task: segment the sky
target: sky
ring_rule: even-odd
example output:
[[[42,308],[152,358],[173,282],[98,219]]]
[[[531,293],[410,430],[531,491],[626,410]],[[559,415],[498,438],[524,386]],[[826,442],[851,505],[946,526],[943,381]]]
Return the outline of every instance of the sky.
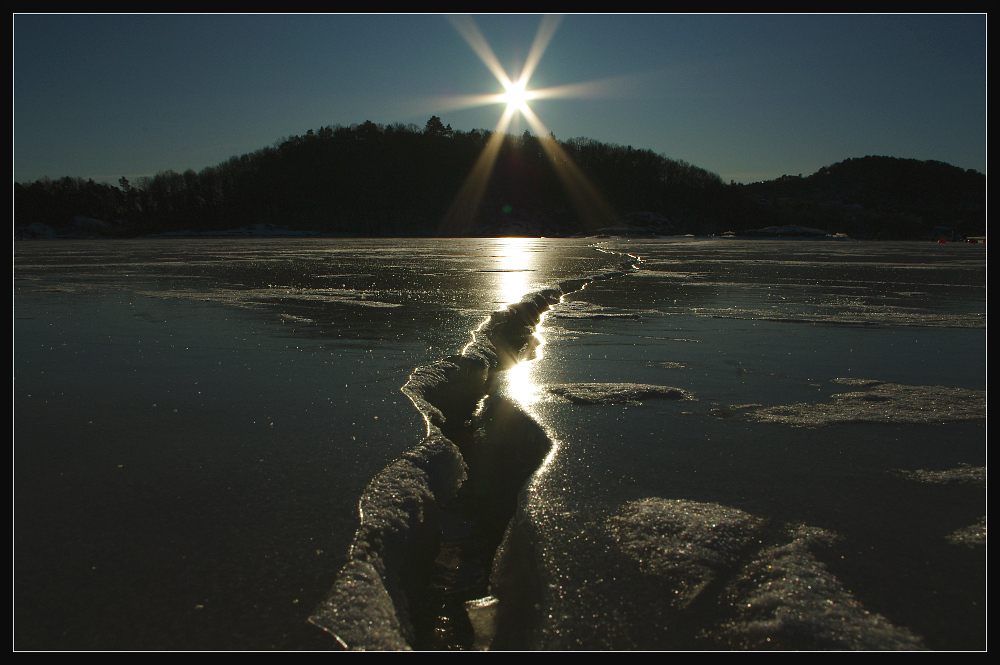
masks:
[[[482,54],[491,53],[510,79],[517,80],[526,62],[536,62],[526,88],[540,93],[527,103],[540,122],[560,140],[580,137],[652,151],[718,173],[724,181],[749,182],[812,172],[848,158],[878,155],[940,161],[986,173],[986,15],[917,14],[689,15],[663,14],[478,15],[456,17],[434,14],[364,15],[201,15],[17,14],[13,16],[13,159],[15,183],[68,176],[111,182],[172,170],[202,169],[320,127],[364,123],[424,125],[433,114],[456,130],[495,129],[506,105],[493,102],[472,107],[470,98],[505,92]],[[505,131],[537,133],[519,113]]]

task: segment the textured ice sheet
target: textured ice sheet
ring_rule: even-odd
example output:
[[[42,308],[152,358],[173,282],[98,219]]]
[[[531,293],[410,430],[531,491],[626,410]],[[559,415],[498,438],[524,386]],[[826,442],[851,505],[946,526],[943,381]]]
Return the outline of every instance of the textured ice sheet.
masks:
[[[685,400],[693,400],[694,396],[688,391],[673,387],[647,384],[629,383],[571,383],[567,384],[549,386],[545,389],[556,397],[575,404],[588,405],[641,404],[643,400],[656,399]]]
[[[973,328],[986,328],[986,313],[947,314],[931,313],[919,311],[907,311],[899,307],[885,308],[865,307],[854,310],[842,308],[838,311],[796,312],[785,312],[772,309],[730,308],[696,308],[695,313],[699,315],[720,318],[790,322],[836,324],[938,327]]]
[[[709,595],[720,610],[717,619],[708,618],[700,632],[700,638],[724,648],[821,649],[905,649],[918,647],[919,640],[880,616],[866,611],[813,556],[812,550],[828,546],[835,536],[825,531],[802,525],[791,525],[769,532],[767,522],[736,509],[720,505],[653,498],[629,504],[612,520],[623,548],[675,595],[671,604],[681,610],[691,609],[697,599],[704,603]],[[722,589],[712,589],[713,582]]]
[[[361,523],[351,548],[349,559],[331,593],[309,619],[311,623],[332,633],[344,648],[388,650],[407,649],[414,639],[413,627],[407,610],[408,602],[404,567],[436,555],[439,531],[435,516],[437,507],[452,497],[466,477],[465,463],[455,445],[443,436],[431,436],[378,475],[365,491],[360,503]]]
[[[921,469],[915,470],[896,470],[896,474],[902,477],[919,482],[944,485],[949,484],[971,484],[986,487],[986,467],[963,466],[958,468],[938,471]]]
[[[567,512],[541,521],[516,520],[494,571],[495,602],[490,605],[496,623],[485,632],[497,635],[493,649],[666,650],[710,649],[901,650],[922,648],[920,638],[870,611],[839,583],[814,554],[834,542],[836,535],[807,525],[774,523],[738,509],[718,504],[653,497],[631,502],[587,528],[581,528]],[[529,622],[523,622],[518,606],[533,597],[524,587],[536,584],[536,607],[545,608]],[[581,557],[577,546],[601,550]]]
[[[965,545],[971,547],[986,547],[986,516],[983,516],[978,522],[970,526],[958,529],[947,536],[945,540],[954,545]]]
[[[818,427],[842,423],[858,423],[929,424],[986,419],[986,391],[943,386],[916,386],[866,381],[867,390],[833,394],[826,403],[805,403],[768,407],[749,412],[747,416],[753,421],[789,425],[799,427]]]
[[[635,319],[639,318],[639,313],[632,311],[625,311],[614,308],[600,306],[581,300],[563,302],[558,309],[550,315],[556,318],[571,319],[603,319],[614,318]]]
[[[921,641],[906,629],[895,626],[882,616],[869,611],[841,585],[813,555],[812,550],[831,542],[833,535],[815,527],[799,525],[786,527],[784,537],[778,543],[762,548],[726,586],[722,596],[732,617],[705,635],[720,647],[741,649],[906,650],[921,648]]]

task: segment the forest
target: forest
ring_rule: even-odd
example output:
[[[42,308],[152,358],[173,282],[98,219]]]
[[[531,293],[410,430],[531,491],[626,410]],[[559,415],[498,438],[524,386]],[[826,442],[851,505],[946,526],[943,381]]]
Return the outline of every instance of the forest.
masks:
[[[767,227],[797,225],[860,238],[903,239],[931,237],[949,229],[954,236],[985,236],[986,177],[981,173],[934,161],[872,156],[845,160],[808,174],[749,184],[726,183],[715,173],[651,151],[578,137],[561,142],[553,136],[495,134],[487,130],[458,131],[432,115],[425,126],[366,122],[349,126],[325,126],[201,170],[167,171],[129,181],[124,175],[115,185],[70,176],[14,184],[15,237],[43,236],[42,230],[65,234],[134,237],[153,234],[218,232],[263,224],[321,235],[372,237],[433,236],[560,236],[620,233],[668,235],[742,233]]]

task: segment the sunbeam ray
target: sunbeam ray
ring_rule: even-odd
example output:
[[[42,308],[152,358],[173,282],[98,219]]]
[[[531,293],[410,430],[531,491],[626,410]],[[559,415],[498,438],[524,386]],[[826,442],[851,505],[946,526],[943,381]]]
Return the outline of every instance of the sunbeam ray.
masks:
[[[543,18],[519,78],[519,82],[526,86],[542,57],[549,43],[553,37],[562,19],[561,16],[546,15]]]
[[[487,67],[505,87],[511,83],[510,79],[483,35],[482,35],[471,16],[465,15],[449,15],[448,18],[459,33],[476,53]]]
[[[505,137],[505,132],[515,111],[509,104],[484,148],[440,224],[438,233],[442,236],[459,235],[471,226],[474,221]]]
[[[611,206],[579,168],[552,137],[551,133],[534,112],[525,103],[525,107],[521,112],[537,135],[541,146],[546,153],[563,184],[588,228],[595,229],[607,226],[615,226],[620,222],[620,218]]]

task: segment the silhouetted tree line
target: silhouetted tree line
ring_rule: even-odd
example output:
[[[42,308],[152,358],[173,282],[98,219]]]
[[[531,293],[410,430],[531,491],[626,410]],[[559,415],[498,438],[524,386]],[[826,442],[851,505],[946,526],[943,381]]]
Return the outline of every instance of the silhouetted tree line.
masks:
[[[69,177],[15,185],[15,230],[39,223],[64,231],[83,220],[100,220],[102,234],[128,236],[175,231],[219,231],[263,223],[315,232],[369,236],[434,235],[493,134],[487,130],[455,131],[434,115],[424,126],[366,122],[348,127],[326,126],[198,171],[167,171],[131,182],[122,176],[117,186]],[[463,233],[567,235],[596,231],[595,222],[580,213],[551,155],[573,163],[617,214],[605,225],[642,227],[654,233],[718,233],[785,224],[813,225],[857,235],[904,237],[920,235],[939,224],[960,224],[966,233],[985,233],[985,175],[940,163],[879,157],[845,160],[805,178],[787,177],[751,185],[724,184],[717,174],[653,152],[581,138],[557,142],[553,136],[538,138],[526,131],[522,136],[504,135],[490,177],[473,216],[465,221]]]

